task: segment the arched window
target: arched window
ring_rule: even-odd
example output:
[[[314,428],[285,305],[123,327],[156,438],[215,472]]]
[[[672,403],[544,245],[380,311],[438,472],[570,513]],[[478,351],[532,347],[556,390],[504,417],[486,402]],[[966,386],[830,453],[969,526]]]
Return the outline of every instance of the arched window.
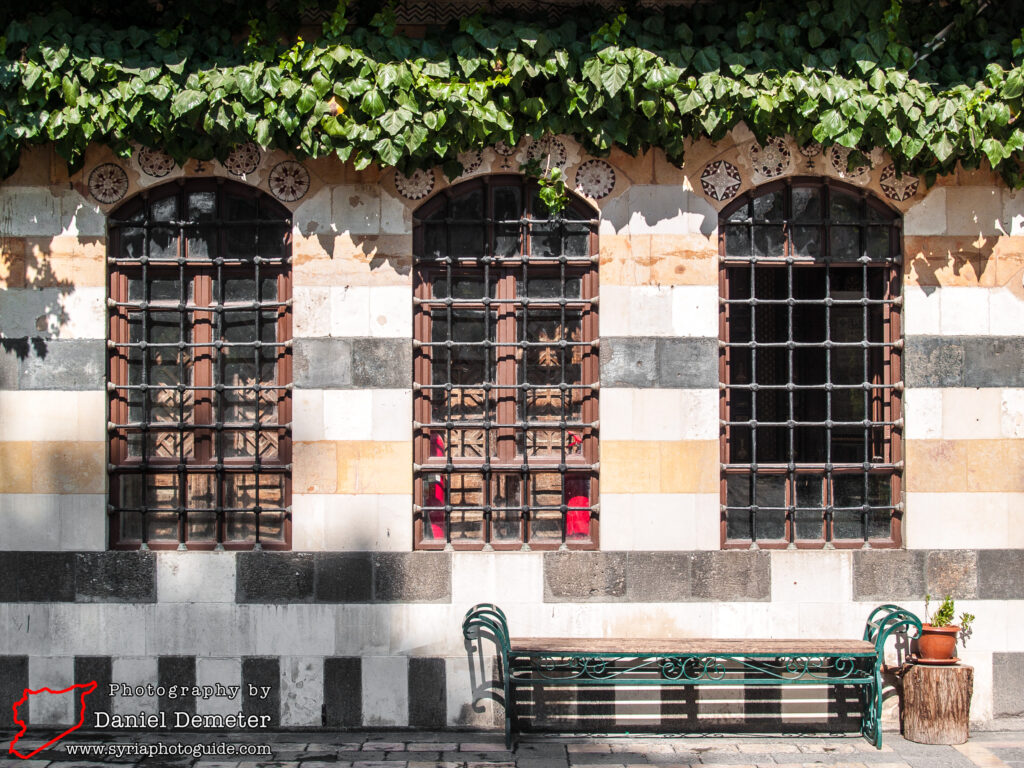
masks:
[[[901,474],[900,218],[868,193],[841,183],[798,178],[753,189],[722,211],[720,222],[722,320],[721,327],[723,544],[728,547],[766,546],[829,547],[897,546],[900,542]]]
[[[415,540],[418,548],[511,549],[597,546],[595,507],[597,496],[597,240],[595,213],[580,199],[573,199],[561,218],[551,218],[539,200],[536,185],[518,176],[492,176],[459,184],[434,197],[416,212],[414,235],[415,273],[414,443],[415,447]]]
[[[287,548],[290,543],[290,408],[291,356],[290,213],[264,193],[234,182],[209,179],[167,184],[144,192],[116,210],[110,217],[110,473],[111,545],[116,548]]]

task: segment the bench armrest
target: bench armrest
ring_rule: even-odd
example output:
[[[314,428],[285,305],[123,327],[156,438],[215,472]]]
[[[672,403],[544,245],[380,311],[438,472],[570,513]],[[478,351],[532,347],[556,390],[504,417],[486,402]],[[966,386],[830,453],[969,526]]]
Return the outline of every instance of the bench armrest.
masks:
[[[894,604],[885,604],[874,609],[869,616],[865,626],[863,639],[874,644],[880,666],[884,661],[884,647],[889,636],[899,630],[914,629],[913,637],[920,637],[923,622],[915,614]]]

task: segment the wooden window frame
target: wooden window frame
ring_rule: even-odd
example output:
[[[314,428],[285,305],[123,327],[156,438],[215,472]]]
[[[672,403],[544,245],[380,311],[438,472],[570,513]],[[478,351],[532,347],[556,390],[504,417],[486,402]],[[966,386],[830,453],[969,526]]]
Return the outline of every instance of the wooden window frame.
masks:
[[[292,372],[292,337],[291,212],[259,190],[225,179],[190,179],[161,185],[140,193],[110,214],[108,291],[110,296],[108,361],[109,401],[109,547],[116,550],[150,549],[155,550],[291,550]],[[193,427],[189,429],[193,447],[190,456],[181,447],[178,457],[129,456],[128,435],[138,432],[131,424],[128,391],[131,365],[129,361],[130,314],[146,310],[147,303],[129,299],[129,280],[152,279],[155,270],[177,279],[183,276],[185,284],[179,291],[187,303],[167,304],[167,310],[180,315],[179,341],[191,339],[186,381],[180,395],[193,392]],[[212,337],[217,303],[212,293],[215,277],[225,280],[234,277],[276,279],[276,301],[263,303],[277,304],[274,334],[276,341],[275,384],[258,384],[276,392],[269,401],[261,400],[263,389],[256,393],[255,422],[261,423],[262,402],[275,402],[276,426],[267,429],[277,433],[277,456],[270,458],[259,458],[260,427],[249,429],[230,427],[237,422],[216,422],[214,400],[222,396],[214,371],[220,356],[210,353],[219,343]],[[267,261],[224,258],[229,226],[216,228],[217,257],[189,259],[186,231],[199,228],[185,220],[185,199],[191,192],[215,192],[219,222],[225,195],[257,201],[259,226],[288,226],[283,257]],[[226,478],[232,475],[256,475],[257,487],[262,476],[280,477],[284,502],[267,510],[283,515],[281,540],[260,540],[259,512],[253,507],[253,540],[227,540],[228,514],[235,509],[221,503],[210,509],[193,512],[215,514],[215,540],[188,539],[187,480],[198,475],[213,475],[217,500],[223,503]],[[121,539],[120,477],[135,474],[143,477],[141,493],[146,494],[146,473],[178,475],[177,539],[149,539],[144,512],[140,539]],[[177,196],[179,209],[177,259],[121,259],[122,229],[149,226],[151,203]],[[222,456],[225,435],[255,434],[255,457]],[[143,225],[127,219],[141,209]],[[235,309],[247,308],[244,301],[225,302],[225,306],[238,305]],[[149,413],[149,397],[144,391],[143,410]],[[177,429],[180,442],[185,442],[186,429]],[[260,314],[255,296],[250,311]],[[143,347],[142,367],[146,368],[148,357]],[[267,321],[257,319],[255,328],[262,329]],[[211,307],[208,313],[191,307]],[[145,424],[158,424],[145,415]],[[153,513],[169,512],[158,506]]]
[[[579,262],[573,265],[573,276],[580,275],[580,299],[568,302],[588,306],[581,312],[580,343],[590,345],[582,357],[580,389],[590,388],[581,405],[581,419],[595,426],[582,429],[582,453],[565,457],[566,472],[588,473],[591,511],[588,537],[578,540],[566,536],[566,516],[562,516],[561,541],[531,539],[528,511],[520,521],[520,539],[500,539],[492,536],[490,515],[483,514],[481,539],[443,541],[426,537],[422,503],[427,475],[442,473],[447,463],[445,456],[432,456],[430,431],[418,425],[431,423],[431,390],[421,387],[432,382],[432,352],[424,343],[433,339],[433,321],[427,304],[432,301],[434,283],[440,276],[447,280],[446,264],[435,264],[424,258],[424,223],[440,210],[447,211],[451,199],[483,189],[487,241],[491,243],[494,233],[492,187],[517,186],[521,189],[523,249],[502,267],[498,257],[489,262],[487,274],[495,279],[497,302],[521,300],[516,294],[516,273],[524,262],[559,267],[557,258],[535,258],[531,252],[530,198],[537,185],[518,175],[492,175],[448,187],[416,210],[414,221],[414,336],[416,348],[414,359],[414,548],[420,550],[553,550],[561,548],[588,550],[599,549],[598,402],[599,374],[597,296],[598,289],[596,213],[586,203],[574,196],[567,218],[576,221],[584,214],[592,225],[588,237],[587,268],[582,270]],[[497,303],[494,344],[495,381],[486,397],[495,399],[497,456],[480,458],[451,457],[457,471],[485,470],[521,477],[520,507],[527,507],[528,477],[546,471],[559,471],[559,458],[525,458],[517,449],[516,397],[523,339],[515,313],[520,305]],[[471,266],[469,257],[451,268],[453,275],[484,276],[483,265]],[[560,300],[529,299],[528,310],[559,310]],[[487,312],[487,303],[461,300],[457,308]],[[493,476],[483,475],[485,483]],[[504,355],[501,350],[516,350]],[[450,528],[444,534],[451,539]]]

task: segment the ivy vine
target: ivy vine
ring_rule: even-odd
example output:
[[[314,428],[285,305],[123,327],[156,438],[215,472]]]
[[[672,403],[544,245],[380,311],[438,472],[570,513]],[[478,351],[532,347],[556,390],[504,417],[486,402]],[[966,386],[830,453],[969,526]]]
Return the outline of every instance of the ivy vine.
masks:
[[[797,141],[839,144],[865,152],[881,146],[901,170],[923,175],[928,182],[960,162],[973,167],[987,160],[1012,187],[1024,187],[1024,121],[1018,119],[1024,90],[1024,1],[931,3],[923,0],[736,1],[651,12],[582,13],[567,22],[544,24],[475,15],[421,38],[401,34],[387,9],[368,23],[357,22],[341,2],[315,39],[283,39],[267,18],[254,12],[243,30],[213,26],[197,10],[157,29],[123,26],[58,10],[9,22],[0,45],[0,174],[11,174],[25,145],[52,142],[72,167],[80,165],[88,144],[100,143],[127,157],[134,142],[166,150],[176,160],[222,158],[245,140],[307,156],[336,155],[362,169],[373,162],[405,171],[440,164],[450,176],[459,174],[458,153],[502,141],[512,145],[526,135],[570,133],[592,154],[603,155],[614,145],[634,154],[656,146],[681,165],[687,140],[707,137],[716,141],[742,121],[760,138],[791,133]],[[561,179],[548,179],[557,202]]]

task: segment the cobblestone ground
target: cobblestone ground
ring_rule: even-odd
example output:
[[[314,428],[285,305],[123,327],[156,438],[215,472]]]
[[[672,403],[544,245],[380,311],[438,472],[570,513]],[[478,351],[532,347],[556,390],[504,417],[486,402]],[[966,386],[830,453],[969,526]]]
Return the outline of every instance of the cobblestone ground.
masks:
[[[1024,768],[1024,731],[975,733],[967,744],[955,747],[914,744],[894,734],[885,734],[885,748],[877,750],[861,737],[613,736],[564,737],[526,734],[514,752],[507,751],[499,734],[448,732],[339,733],[332,737],[326,733],[224,734],[75,734],[27,759],[0,759],[0,768],[96,768],[135,765],[144,768],[315,768],[568,768],[610,768],[727,765],[735,768],[764,766],[862,768]],[[239,749],[256,749],[264,754],[238,755]],[[13,734],[6,734],[3,744],[9,745]],[[19,742],[18,751],[34,746]],[[237,752],[233,756],[223,753],[230,748]]]

